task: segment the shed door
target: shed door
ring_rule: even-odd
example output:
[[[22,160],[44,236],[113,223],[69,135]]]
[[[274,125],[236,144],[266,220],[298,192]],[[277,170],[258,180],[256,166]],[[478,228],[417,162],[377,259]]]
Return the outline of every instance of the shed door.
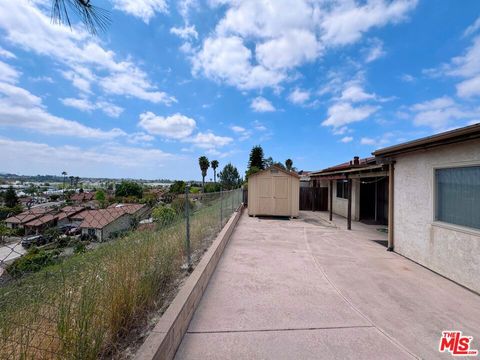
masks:
[[[274,214],[274,204],[272,184],[272,177],[266,176],[259,176],[258,181],[257,187],[258,191],[258,214]]]
[[[281,216],[290,216],[289,205],[289,195],[288,197],[289,191],[288,187],[289,181],[288,183],[289,178],[285,176],[278,177],[274,176],[273,179],[273,187],[274,195],[273,193],[274,203],[274,214]]]

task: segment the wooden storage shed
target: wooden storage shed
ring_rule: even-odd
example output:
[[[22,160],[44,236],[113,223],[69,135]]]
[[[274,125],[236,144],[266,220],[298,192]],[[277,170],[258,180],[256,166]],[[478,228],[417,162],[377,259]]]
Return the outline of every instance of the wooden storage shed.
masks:
[[[275,165],[249,176],[248,181],[248,214],[251,216],[279,216],[298,217],[299,211],[300,178],[296,172],[285,170]]]

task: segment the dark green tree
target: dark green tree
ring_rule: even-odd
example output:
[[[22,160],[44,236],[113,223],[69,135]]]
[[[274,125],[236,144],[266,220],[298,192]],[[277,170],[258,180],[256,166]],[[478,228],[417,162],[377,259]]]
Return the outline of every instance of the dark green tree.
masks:
[[[259,145],[253,147],[250,153],[247,171],[254,167],[258,168],[258,169],[262,170],[265,168],[264,159],[264,155],[263,148]]]
[[[219,162],[216,160],[212,160],[211,162],[211,166],[214,172],[214,181],[216,184],[216,169],[218,168]]]
[[[230,163],[228,163],[219,174],[220,183],[221,183],[223,188],[228,190],[233,189],[239,186],[241,182],[241,179],[238,172],[237,168]]]
[[[10,186],[5,193],[4,198],[4,202],[6,207],[12,208],[19,204],[19,200],[13,187],[11,186]]]
[[[131,197],[129,196],[140,198],[143,196],[143,189],[141,185],[133,181],[122,181],[122,183],[117,186],[116,189],[115,195],[118,197]]]
[[[287,170],[291,171],[293,167],[293,161],[291,159],[287,159],[285,162],[285,166]]]
[[[202,178],[202,191],[204,191],[205,183],[205,178],[207,174],[208,169],[210,165],[210,163],[207,157],[203,156],[202,155],[199,159],[199,166],[201,170]]]
[[[185,182],[180,180],[181,181],[175,181],[170,185],[169,192],[175,194],[182,194],[185,192],[185,188],[186,184]]]

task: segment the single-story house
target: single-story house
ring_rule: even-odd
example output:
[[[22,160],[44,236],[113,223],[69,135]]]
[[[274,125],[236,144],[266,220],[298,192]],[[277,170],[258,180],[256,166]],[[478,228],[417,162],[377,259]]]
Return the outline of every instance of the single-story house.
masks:
[[[388,165],[378,164],[374,157],[361,159],[355,155],[353,160],[318,171],[310,172],[310,186],[315,187],[328,188],[328,201],[328,209],[330,213],[330,220],[333,213],[347,218],[348,229],[351,229],[351,220],[377,224],[387,224],[388,216]]]
[[[84,206],[66,206],[61,209],[61,210],[57,217],[58,222],[58,226],[71,225],[77,226],[80,223],[77,221],[75,221],[75,216],[82,212],[86,209]]]
[[[35,207],[23,212],[19,214],[8,217],[5,221],[6,226],[13,229],[20,228],[24,228],[25,224],[31,221],[41,217],[53,211],[51,208],[43,207]]]
[[[70,200],[76,203],[82,203],[94,200],[95,196],[95,192],[81,192],[79,193],[75,193],[70,196]]]
[[[30,221],[24,224],[25,234],[38,234],[48,228],[56,226],[58,219],[58,215],[53,212],[51,212]]]
[[[133,226],[135,221],[141,219],[148,214],[148,206],[141,204],[115,204],[108,208],[95,210],[87,210],[76,215],[76,217],[82,217],[83,219],[79,226],[82,231],[82,235],[95,236],[98,241],[102,241],[106,240],[115,234],[127,231]]]
[[[390,201],[392,211],[389,223],[389,248],[402,255],[468,288],[480,293],[480,123],[470,126],[385,148],[373,152],[378,162],[388,166],[392,191]]]

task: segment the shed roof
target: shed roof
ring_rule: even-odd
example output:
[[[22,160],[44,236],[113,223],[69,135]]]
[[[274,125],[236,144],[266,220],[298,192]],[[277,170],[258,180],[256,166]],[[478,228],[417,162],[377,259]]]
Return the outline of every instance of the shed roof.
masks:
[[[377,150],[372,153],[374,156],[381,157],[389,157],[422,149],[426,149],[449,144],[480,138],[480,123],[437,134],[411,141],[396,145]]]
[[[277,165],[273,165],[265,169],[259,171],[255,173],[250,175],[250,177],[253,176],[257,176],[255,175],[261,174],[272,169],[275,169],[280,171],[286,174],[293,176],[297,178],[301,178],[300,177],[295,171],[289,171]]]

